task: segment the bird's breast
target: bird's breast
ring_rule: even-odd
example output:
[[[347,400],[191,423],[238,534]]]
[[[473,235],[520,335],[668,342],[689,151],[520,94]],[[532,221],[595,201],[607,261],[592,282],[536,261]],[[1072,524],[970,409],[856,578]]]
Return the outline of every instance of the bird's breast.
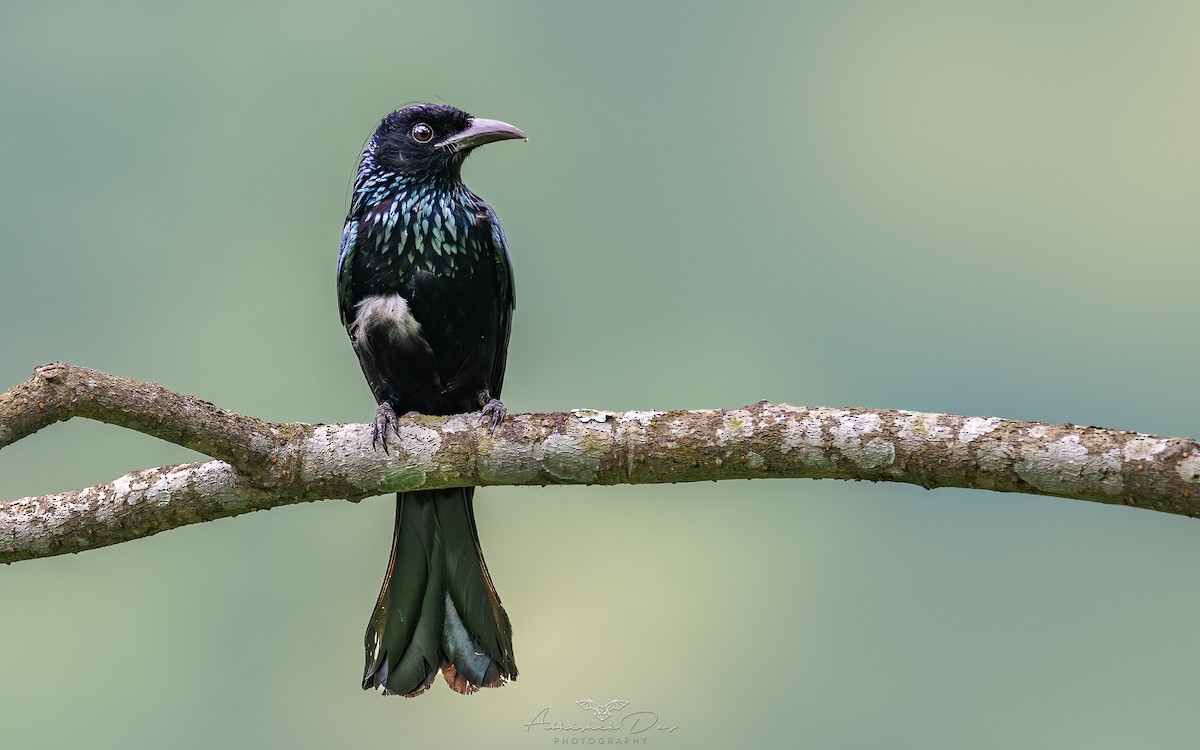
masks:
[[[357,242],[364,249],[363,260],[375,271],[394,274],[407,275],[422,271],[441,277],[471,276],[488,270],[495,262],[490,226],[474,206],[449,196],[429,192],[415,191],[395,195],[368,208],[359,222]]]

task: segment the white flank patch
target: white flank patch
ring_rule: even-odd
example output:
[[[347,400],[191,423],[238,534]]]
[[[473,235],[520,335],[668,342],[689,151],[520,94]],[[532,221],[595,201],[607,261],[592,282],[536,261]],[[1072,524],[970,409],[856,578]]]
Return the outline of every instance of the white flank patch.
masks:
[[[406,299],[399,294],[370,296],[356,304],[356,314],[353,327],[356,339],[362,339],[368,327],[388,327],[396,338],[401,340],[422,339],[421,325],[411,314]]]

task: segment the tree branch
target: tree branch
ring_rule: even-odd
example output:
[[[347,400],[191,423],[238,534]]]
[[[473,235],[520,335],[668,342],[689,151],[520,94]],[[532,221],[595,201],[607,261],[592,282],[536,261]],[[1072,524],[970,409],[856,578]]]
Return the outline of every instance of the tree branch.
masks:
[[[265,423],[164,388],[58,362],[38,368],[31,380],[0,395],[0,449],[56,421],[82,416],[131,428],[210,455],[220,460],[133,472],[106,484],[70,492],[0,502],[0,563],[75,552],[139,538],[180,526],[282,505],[332,498],[355,499],[388,492],[475,485],[630,484],[757,478],[825,478],[905,482],[927,487],[965,487],[1125,504],[1188,516],[1200,516],[1200,443],[1190,438],[1170,438],[1098,428],[905,411],[794,406],[761,402],[741,409],[623,413],[588,410],[510,416],[493,436],[478,425],[478,414],[437,417],[409,414],[401,419],[389,453],[372,450],[370,426]]]

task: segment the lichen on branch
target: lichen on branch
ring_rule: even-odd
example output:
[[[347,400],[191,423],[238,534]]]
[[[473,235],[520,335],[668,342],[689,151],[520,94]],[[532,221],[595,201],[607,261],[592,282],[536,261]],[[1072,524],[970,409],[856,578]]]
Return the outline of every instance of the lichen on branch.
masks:
[[[1126,431],[946,414],[858,408],[801,407],[761,402],[740,409],[614,412],[591,410],[509,416],[493,435],[479,425],[478,413],[439,417],[404,415],[386,453],[372,449],[369,426],[262,422],[158,386],[59,362],[38,368],[32,379],[0,395],[0,449],[57,421],[82,416],[144,432],[212,456],[215,461],[137,471],[101,485],[70,492],[0,502],[0,563],[79,551],[139,538],[180,526],[282,505],[333,498],[357,499],[397,491],[471,485],[632,484],[759,478],[821,478],[905,482],[927,487],[964,487],[1124,504],[1188,516],[1200,516],[1200,443],[1190,438],[1164,438]]]

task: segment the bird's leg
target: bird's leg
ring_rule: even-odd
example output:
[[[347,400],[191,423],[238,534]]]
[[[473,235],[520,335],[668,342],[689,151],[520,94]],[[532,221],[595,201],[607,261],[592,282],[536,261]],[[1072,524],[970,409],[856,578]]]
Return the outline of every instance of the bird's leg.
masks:
[[[372,447],[377,450],[381,445],[385,453],[389,453],[386,437],[388,432],[392,432],[398,437],[400,436],[396,414],[390,403],[386,401],[380,403],[372,423]]]
[[[507,409],[499,399],[491,397],[489,389],[485,388],[478,393],[479,402],[482,407],[480,419],[480,425],[488,421],[490,434],[494,434],[496,430],[504,419],[507,413]]]

